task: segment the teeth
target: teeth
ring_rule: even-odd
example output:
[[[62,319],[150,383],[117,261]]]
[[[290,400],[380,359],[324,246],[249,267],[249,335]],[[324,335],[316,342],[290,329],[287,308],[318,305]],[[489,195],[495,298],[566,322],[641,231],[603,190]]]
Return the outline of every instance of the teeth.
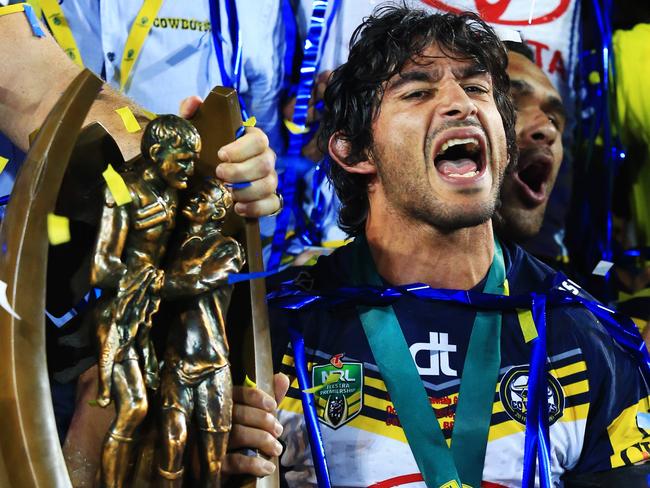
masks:
[[[451,139],[443,143],[443,144],[438,154],[444,153],[449,148],[457,145],[468,144],[473,144],[477,146],[479,145],[478,139],[474,138],[466,138],[462,139]]]
[[[479,173],[479,171],[473,171],[463,174],[451,174],[447,175],[448,177],[455,178],[470,178],[478,175]]]

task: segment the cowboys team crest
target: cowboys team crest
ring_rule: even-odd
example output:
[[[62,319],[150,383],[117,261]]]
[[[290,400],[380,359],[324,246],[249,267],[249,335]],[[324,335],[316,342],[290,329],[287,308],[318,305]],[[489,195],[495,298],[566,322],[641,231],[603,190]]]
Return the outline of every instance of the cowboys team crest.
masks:
[[[314,394],[316,399],[317,413],[320,421],[334,429],[341,427],[359,414],[363,403],[363,364],[358,362],[346,362],[342,361],[343,354],[338,354],[332,357],[329,364],[321,365],[315,365],[312,370],[312,385],[317,390]]]
[[[500,384],[500,398],[506,412],[513,420],[525,425],[527,408],[528,392],[529,365],[511,367],[503,377]],[[562,416],[564,409],[565,396],[559,381],[549,373],[547,373],[547,390],[549,421],[549,425],[553,424]]]

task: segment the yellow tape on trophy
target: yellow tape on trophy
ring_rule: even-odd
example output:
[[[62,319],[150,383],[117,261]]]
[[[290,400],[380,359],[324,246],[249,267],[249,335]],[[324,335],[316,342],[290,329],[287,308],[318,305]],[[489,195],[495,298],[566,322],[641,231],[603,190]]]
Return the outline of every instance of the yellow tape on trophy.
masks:
[[[116,203],[119,206],[132,202],[132,198],[128,188],[121,175],[109,164],[108,164],[107,169],[102,174],[107,184],[108,188]]]
[[[141,127],[138,122],[135,116],[128,106],[126,106],[115,110],[118,114],[122,120],[126,129],[130,133],[141,131]]]

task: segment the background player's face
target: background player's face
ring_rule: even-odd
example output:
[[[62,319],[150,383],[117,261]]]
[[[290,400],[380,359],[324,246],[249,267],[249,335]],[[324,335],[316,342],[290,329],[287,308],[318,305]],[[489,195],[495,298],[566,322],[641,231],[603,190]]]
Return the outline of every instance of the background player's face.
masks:
[[[447,57],[436,44],[428,47],[416,62],[407,63],[401,72],[388,81],[379,110],[372,127],[374,140],[370,153],[370,159],[376,166],[379,181],[386,200],[393,210],[405,217],[445,231],[477,225],[491,218],[499,192],[501,179],[507,163],[506,138],[502,119],[495,102],[491,77],[489,73],[472,59]]]
[[[547,77],[538,66],[521,54],[510,52],[508,71],[511,81],[511,92],[517,111],[516,131],[519,156],[517,168],[505,175],[501,194],[502,206],[499,212],[503,218],[505,230],[512,239],[524,240],[532,237],[538,233],[541,227],[549,196],[554,185],[563,156],[562,134],[565,124],[565,114],[560,96]]]

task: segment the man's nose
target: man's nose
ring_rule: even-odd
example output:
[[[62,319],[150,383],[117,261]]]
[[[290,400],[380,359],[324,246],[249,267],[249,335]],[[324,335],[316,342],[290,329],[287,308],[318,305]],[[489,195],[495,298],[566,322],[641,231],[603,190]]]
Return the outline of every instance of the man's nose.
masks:
[[[532,116],[529,123],[524,126],[522,135],[525,143],[539,145],[546,145],[551,146],[556,140],[559,135],[559,131],[548,115],[540,111]]]
[[[463,120],[468,118],[477,114],[477,108],[474,102],[465,91],[463,87],[453,80],[449,80],[440,84],[437,97],[438,101],[437,110],[437,114],[447,119]]]

